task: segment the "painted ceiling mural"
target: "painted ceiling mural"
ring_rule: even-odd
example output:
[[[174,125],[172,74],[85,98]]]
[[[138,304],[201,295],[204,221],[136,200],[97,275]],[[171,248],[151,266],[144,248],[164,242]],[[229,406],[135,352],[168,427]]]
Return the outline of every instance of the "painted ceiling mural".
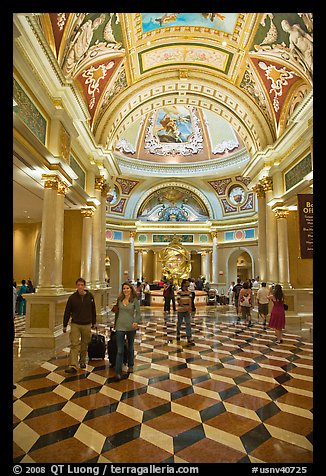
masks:
[[[205,221],[207,220],[209,216],[205,205],[201,202],[200,198],[191,191],[181,187],[164,187],[150,194],[150,196],[144,200],[141,206],[137,217],[139,221],[160,222],[167,222],[171,221],[176,222]]]
[[[118,106],[120,97],[128,98],[128,94],[143,79],[150,78],[153,73],[163,75],[173,68],[179,71],[179,77],[187,81],[189,71],[212,75],[217,84],[221,79],[240,89],[261,111],[274,134],[274,140],[282,133],[290,115],[312,88],[313,74],[313,17],[311,13],[41,13],[37,20],[65,78],[74,83],[89,113],[89,128],[95,136],[99,128],[103,129],[110,115],[107,111]],[[101,145],[114,150],[115,161],[124,155],[135,160],[171,163],[198,162],[237,154],[246,146],[234,126],[213,112],[208,104],[200,107],[189,100],[176,104],[161,104],[132,121],[116,139],[101,136]]]

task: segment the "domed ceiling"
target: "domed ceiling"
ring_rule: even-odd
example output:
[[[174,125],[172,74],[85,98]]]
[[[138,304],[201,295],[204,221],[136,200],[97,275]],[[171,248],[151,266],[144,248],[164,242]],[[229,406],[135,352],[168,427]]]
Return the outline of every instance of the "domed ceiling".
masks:
[[[71,82],[79,101],[83,102],[88,114],[88,126],[95,141],[116,171],[128,172],[132,163],[156,164],[221,163],[225,164],[235,156],[245,164],[257,152],[275,141],[283,131],[292,112],[312,88],[312,73],[313,19],[311,13],[42,13],[29,20],[44,36],[65,79]]]

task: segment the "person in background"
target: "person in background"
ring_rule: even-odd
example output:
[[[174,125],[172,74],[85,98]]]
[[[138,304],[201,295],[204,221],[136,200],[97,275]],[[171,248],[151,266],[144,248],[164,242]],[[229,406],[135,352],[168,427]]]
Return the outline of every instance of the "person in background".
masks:
[[[132,373],[134,364],[134,343],[136,332],[138,325],[141,321],[140,305],[133,285],[125,281],[122,285],[121,293],[119,294],[117,302],[119,309],[116,315],[114,328],[116,332],[117,354],[115,368],[116,376],[119,381],[122,377],[122,371],[124,352],[125,335],[128,343],[128,373]]]
[[[285,321],[284,300],[284,296],[281,284],[276,284],[272,294],[269,295],[269,299],[273,302],[273,307],[270,316],[269,327],[275,330],[276,340],[275,344],[279,344],[283,342],[282,337],[282,331],[285,327]]]
[[[165,283],[164,281],[163,289],[164,307],[164,313],[170,313],[170,305],[172,297],[172,288],[171,283],[170,281],[166,281]]]
[[[18,314],[19,316],[26,315],[26,301],[23,297],[22,295],[28,292],[25,279],[23,279],[17,295],[17,297],[19,305],[18,310]]]
[[[266,330],[266,322],[268,313],[269,295],[270,294],[268,289],[266,286],[266,282],[262,282],[261,286],[262,287],[258,289],[256,297],[258,308],[258,315],[262,316],[263,322],[263,329]]]
[[[177,294],[178,311],[177,318],[177,342],[181,341],[180,340],[181,334],[181,330],[182,322],[185,321],[187,341],[188,341],[188,345],[193,346],[195,344],[192,338],[191,323],[191,317],[190,313],[192,308],[192,299],[191,294],[189,290],[189,282],[187,279],[183,279],[181,284],[181,288]]]
[[[249,328],[252,325],[251,320],[252,297],[252,290],[250,289],[248,281],[245,281],[242,288],[239,293],[239,297],[238,300],[242,315],[242,318]],[[239,322],[239,317],[238,320]]]
[[[237,278],[237,284],[233,287],[234,305],[236,309],[236,311],[237,317],[239,313],[239,295],[240,291],[242,288],[241,279],[239,278]],[[237,322],[237,323],[240,322],[240,318],[238,317]]]
[[[142,284],[138,277],[137,279],[135,288],[137,296],[137,298],[141,303],[141,296]]]
[[[14,281],[13,290],[13,326],[13,341],[14,343],[15,335],[15,323],[14,323],[16,311],[17,294],[17,290],[15,284],[15,283]],[[17,388],[15,384],[13,384],[13,389],[15,389]]]
[[[31,280],[32,279],[28,279],[27,286],[27,292],[30,293],[35,293],[35,289]]]
[[[170,279],[171,287],[171,300],[173,308],[173,311],[176,312],[176,308],[175,291],[175,287],[173,279]]]
[[[252,288],[252,295],[253,305],[254,307],[257,301],[256,300],[257,293],[260,288],[259,281],[259,275],[252,280],[252,285],[251,290]]]
[[[66,306],[63,319],[63,332],[66,333],[68,323],[71,317],[70,343],[70,365],[64,372],[73,374],[77,372],[78,364],[78,356],[81,370],[86,368],[86,358],[88,349],[88,345],[91,339],[91,328],[95,328],[96,322],[96,310],[94,298],[91,292],[85,289],[86,283],[85,279],[80,277],[76,281],[77,290],[69,297]]]
[[[146,306],[150,306],[150,287],[148,282],[146,281],[144,281],[144,292],[145,300],[144,305]]]
[[[234,304],[234,294],[233,289],[235,285],[235,282],[233,281],[231,281],[230,286],[228,290],[228,292],[229,304]]]
[[[192,278],[190,278],[189,282],[188,280],[189,287],[190,288],[188,288],[191,294],[191,312],[195,312],[196,311],[195,302],[195,289],[196,291],[195,280]]]

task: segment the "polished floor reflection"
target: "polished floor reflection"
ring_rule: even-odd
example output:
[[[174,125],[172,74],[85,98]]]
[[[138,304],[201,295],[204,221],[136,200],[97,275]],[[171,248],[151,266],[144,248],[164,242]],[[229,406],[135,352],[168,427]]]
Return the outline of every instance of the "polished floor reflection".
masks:
[[[164,317],[162,310],[142,307],[143,323],[137,333],[135,348],[136,354],[134,372],[117,381],[107,358],[89,362],[85,369],[72,376],[64,373],[67,363],[68,347],[51,352],[32,350],[25,358],[17,352],[20,334],[24,327],[24,318],[16,319],[16,335],[14,361],[17,387],[14,391],[14,462],[47,463],[109,462],[116,463],[216,463],[223,462],[308,463],[313,461],[312,431],[313,426],[313,344],[308,335],[288,324],[281,344],[277,346],[273,330],[264,331],[259,321],[249,328],[242,324],[236,325],[232,306],[198,309],[192,320],[193,337],[196,345],[188,348],[184,328],[180,344],[176,339],[176,313]],[[99,330],[107,336],[107,328],[103,323]],[[29,366],[32,358],[40,363]]]

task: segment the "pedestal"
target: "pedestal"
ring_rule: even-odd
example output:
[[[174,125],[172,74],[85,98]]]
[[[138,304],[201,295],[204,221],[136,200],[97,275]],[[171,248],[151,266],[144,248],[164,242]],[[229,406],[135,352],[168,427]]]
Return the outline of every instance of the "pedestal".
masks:
[[[63,317],[66,303],[72,292],[64,292],[59,295],[48,295],[35,293],[31,294],[25,294],[24,296],[27,302],[26,307],[26,326],[25,331],[21,338],[21,344],[22,348],[27,347],[50,348],[55,348],[58,340],[58,337],[62,335],[62,329]],[[70,341],[67,334],[67,346]]]

